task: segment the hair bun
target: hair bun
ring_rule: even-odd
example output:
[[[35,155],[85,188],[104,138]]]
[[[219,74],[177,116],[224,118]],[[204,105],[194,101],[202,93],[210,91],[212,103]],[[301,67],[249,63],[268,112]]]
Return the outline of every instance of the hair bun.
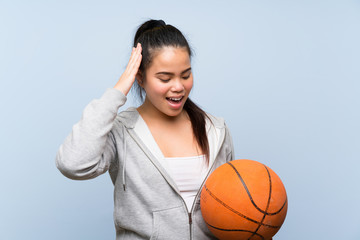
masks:
[[[134,47],[137,40],[144,32],[145,32],[153,29],[158,27],[162,27],[166,26],[166,23],[162,20],[155,20],[151,19],[143,23],[138,29],[135,35],[134,40]]]
[[[148,21],[143,24],[144,28],[145,31],[150,30],[154,28],[159,27],[166,26],[166,23],[162,20],[150,20]]]

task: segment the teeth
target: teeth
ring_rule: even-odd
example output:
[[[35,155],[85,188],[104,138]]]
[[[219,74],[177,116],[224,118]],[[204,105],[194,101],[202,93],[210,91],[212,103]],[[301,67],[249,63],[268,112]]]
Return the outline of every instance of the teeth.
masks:
[[[176,101],[180,101],[181,100],[181,96],[180,98],[168,98],[171,100]]]

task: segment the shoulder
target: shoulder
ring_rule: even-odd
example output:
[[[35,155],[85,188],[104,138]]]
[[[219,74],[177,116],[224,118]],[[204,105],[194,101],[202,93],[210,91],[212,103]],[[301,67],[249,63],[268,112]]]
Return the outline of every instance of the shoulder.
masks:
[[[212,125],[217,128],[226,128],[226,126],[224,118],[212,115],[213,114],[207,113],[206,114],[207,118],[206,119],[206,124],[209,128]]]
[[[125,110],[118,113],[116,117],[117,122],[119,122],[123,125],[128,128],[134,128],[138,120],[140,115],[139,114],[135,107],[129,107],[129,108]]]
[[[206,120],[206,127],[208,132],[212,130],[210,129],[218,129],[216,130],[220,132],[224,131],[225,137],[226,139],[230,139],[232,142],[231,137],[230,131],[223,117],[218,117],[208,113],[206,113],[208,117]]]
[[[207,114],[208,117],[207,122],[207,126],[208,136],[212,137],[211,136],[211,135],[216,136],[223,136],[224,140],[222,144],[224,151],[226,151],[226,157],[227,155],[229,159],[234,157],[234,149],[232,139],[232,137],[223,117],[217,117],[208,113]]]

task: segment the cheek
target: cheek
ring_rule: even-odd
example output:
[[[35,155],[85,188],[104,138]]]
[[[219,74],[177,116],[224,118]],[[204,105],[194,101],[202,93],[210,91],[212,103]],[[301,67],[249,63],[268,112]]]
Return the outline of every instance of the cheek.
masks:
[[[184,83],[184,86],[187,91],[190,91],[192,89],[193,85],[193,79],[190,79]]]
[[[169,90],[169,87],[163,84],[160,84],[156,86],[156,91],[158,95],[166,95]]]
[[[162,95],[165,95],[167,93],[168,89],[168,87],[166,85],[162,84],[153,84],[150,86],[151,90],[150,90],[153,95],[158,97],[162,97]]]

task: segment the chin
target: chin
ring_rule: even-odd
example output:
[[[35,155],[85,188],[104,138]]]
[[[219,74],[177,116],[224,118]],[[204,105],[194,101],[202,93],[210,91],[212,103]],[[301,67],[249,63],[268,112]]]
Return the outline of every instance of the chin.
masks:
[[[175,110],[171,110],[163,111],[163,113],[169,117],[176,117],[180,115],[183,111],[184,110],[182,107],[181,109]]]
[[[164,114],[170,117],[175,117],[179,116],[182,112],[182,109],[181,111],[171,112],[166,113]]]

